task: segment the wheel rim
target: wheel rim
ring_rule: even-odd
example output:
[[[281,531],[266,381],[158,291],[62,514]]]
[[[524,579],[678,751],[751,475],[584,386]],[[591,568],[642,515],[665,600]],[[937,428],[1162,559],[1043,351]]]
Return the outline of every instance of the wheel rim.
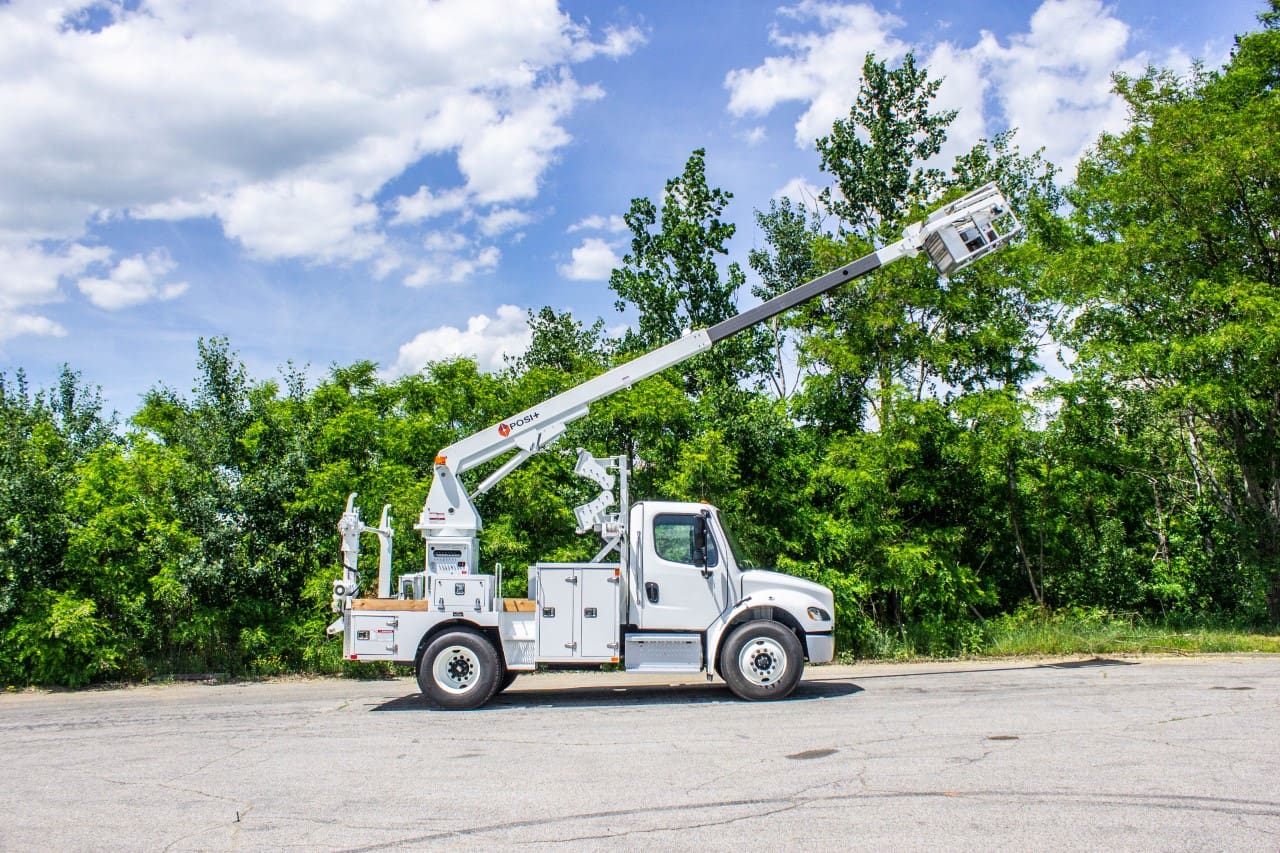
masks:
[[[746,642],[738,657],[739,670],[752,684],[765,685],[776,683],[783,675],[787,667],[787,659],[785,651],[779,642],[767,637],[758,637]]]
[[[460,645],[455,645],[447,648],[437,655],[433,664],[433,675],[438,686],[449,693],[456,694],[466,693],[475,686],[479,678],[481,665],[478,656],[470,649]]]

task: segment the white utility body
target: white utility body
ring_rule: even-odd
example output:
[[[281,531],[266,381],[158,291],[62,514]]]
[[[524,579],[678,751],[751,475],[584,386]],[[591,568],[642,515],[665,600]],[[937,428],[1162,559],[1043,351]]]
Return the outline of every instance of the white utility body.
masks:
[[[415,666],[424,695],[439,707],[455,709],[477,708],[511,683],[517,673],[560,664],[591,668],[614,663],[628,671],[719,674],[739,697],[752,700],[784,698],[798,685],[805,661],[826,663],[834,657],[834,603],[830,589],[794,576],[747,568],[730,531],[715,508],[703,503],[646,501],[629,504],[625,457],[597,458],[580,449],[575,472],[601,486],[600,496],[575,510],[579,532],[597,531],[605,543],[593,560],[583,563],[539,563],[529,567],[527,599],[502,598],[500,564],[492,575],[478,572],[480,517],[472,501],[534,454],[547,448],[596,401],[710,349],[717,342],[898,259],[924,251],[944,277],[1008,243],[1022,229],[996,185],[990,183],[909,227],[901,240],[720,323],[686,335],[442,449],[435,458],[434,479],[416,526],[425,540],[425,571],[400,576],[394,595],[391,586],[392,527],[387,506],[377,528],[364,525],[351,494],[340,522],[343,576],[334,582],[332,606],[340,616],[328,631],[343,634],[344,656],[351,660],[396,662]],[[357,563],[362,533],[379,537],[380,555],[376,597],[361,599]],[[469,493],[460,476],[509,452],[511,456]]]

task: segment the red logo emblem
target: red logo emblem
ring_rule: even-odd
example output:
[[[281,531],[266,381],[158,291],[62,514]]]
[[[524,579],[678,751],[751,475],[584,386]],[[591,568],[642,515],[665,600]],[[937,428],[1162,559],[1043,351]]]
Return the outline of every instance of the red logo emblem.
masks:
[[[505,423],[498,424],[498,432],[500,436],[505,437],[509,435],[511,431],[511,429],[509,425]]]

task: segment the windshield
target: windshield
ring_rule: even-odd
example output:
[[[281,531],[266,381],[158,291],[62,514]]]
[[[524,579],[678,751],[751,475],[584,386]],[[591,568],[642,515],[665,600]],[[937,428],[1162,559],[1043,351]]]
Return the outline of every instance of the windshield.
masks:
[[[730,528],[725,523],[723,516],[719,516],[721,530],[723,531],[738,568],[742,570],[757,568],[757,564]]]

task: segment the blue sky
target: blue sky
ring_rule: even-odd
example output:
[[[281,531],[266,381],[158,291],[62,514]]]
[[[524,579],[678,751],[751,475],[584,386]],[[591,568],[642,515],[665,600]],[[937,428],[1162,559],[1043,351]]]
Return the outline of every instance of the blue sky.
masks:
[[[662,2],[636,3],[472,0],[280,3],[165,0],[79,5],[13,0],[0,8],[0,372],[23,367],[36,385],[49,385],[64,361],[102,389],[109,407],[130,415],[147,389],[163,382],[184,393],[192,386],[197,338],[226,335],[256,378],[269,378],[289,359],[319,375],[331,364],[371,359],[390,377],[416,369],[427,359],[467,353],[489,368],[525,345],[524,310],[545,305],[620,326],[606,277],[628,246],[619,221],[634,196],[657,197],[694,148],[706,148],[710,181],[734,193],[732,258],[742,261],[759,239],[751,213],[781,193],[804,199],[823,184],[811,142],[849,109],[865,52],[896,60],[910,48],[944,82],[939,106],[960,109],[947,155],[965,150],[981,136],[1017,126],[1024,151],[1043,146],[1069,179],[1075,160],[1101,129],[1121,127],[1125,113],[1108,90],[1112,70],[1224,62],[1235,34],[1255,29],[1258,1],[1185,2],[1070,0],[834,3]]]

